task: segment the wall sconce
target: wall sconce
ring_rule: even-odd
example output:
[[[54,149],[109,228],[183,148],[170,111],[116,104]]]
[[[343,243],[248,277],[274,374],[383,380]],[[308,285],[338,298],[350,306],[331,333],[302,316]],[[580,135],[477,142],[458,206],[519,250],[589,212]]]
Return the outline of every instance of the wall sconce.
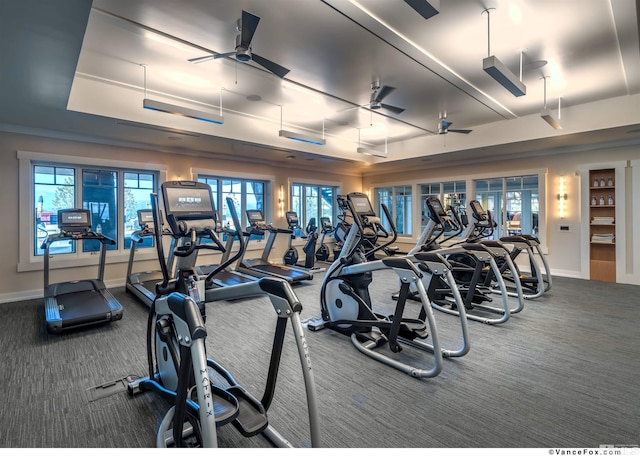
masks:
[[[279,189],[278,198],[278,214],[279,218],[283,218],[284,216],[284,189],[283,185],[280,185]]]
[[[568,194],[566,192],[565,181],[564,176],[560,176],[559,192],[556,196],[559,203],[560,218],[563,219],[565,218],[566,202],[568,198]]]

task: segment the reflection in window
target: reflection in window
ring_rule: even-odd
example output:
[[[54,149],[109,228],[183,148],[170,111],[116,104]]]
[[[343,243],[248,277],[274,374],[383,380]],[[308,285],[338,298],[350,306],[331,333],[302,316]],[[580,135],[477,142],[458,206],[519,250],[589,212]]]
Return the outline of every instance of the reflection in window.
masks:
[[[322,217],[328,217],[334,224],[336,208],[335,197],[337,193],[337,187],[313,184],[297,183],[293,183],[290,190],[291,200],[290,209],[298,215],[300,226],[304,230],[311,221],[315,222],[315,226],[318,227]]]
[[[492,179],[476,180],[476,198],[481,204],[485,210],[490,211],[497,225],[493,238],[497,238],[508,235],[526,234],[539,235],[539,202],[538,175],[528,175]]]
[[[42,243],[48,236],[60,232],[57,224],[58,210],[75,208],[75,168],[35,165],[33,169],[33,176],[35,205],[34,250],[34,255],[43,255]],[[51,252],[56,254],[74,252],[75,243],[58,242],[51,246]]]
[[[382,205],[386,205],[396,226],[398,234],[408,236],[412,234],[412,186],[392,186],[392,187],[375,188],[376,204],[376,211],[382,222],[385,229],[390,230],[391,228],[383,212]]]

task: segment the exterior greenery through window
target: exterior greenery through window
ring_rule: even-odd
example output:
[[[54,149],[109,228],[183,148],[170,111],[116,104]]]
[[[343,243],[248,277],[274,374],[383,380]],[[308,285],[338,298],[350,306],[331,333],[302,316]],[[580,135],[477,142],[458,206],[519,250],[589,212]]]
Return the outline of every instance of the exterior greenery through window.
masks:
[[[376,211],[382,222],[385,229],[390,230],[389,224],[382,210],[382,204],[386,205],[390,212],[395,223],[398,234],[408,236],[412,235],[412,187],[401,185],[374,189]]]
[[[335,198],[338,191],[337,187],[313,184],[293,183],[291,186],[291,210],[297,213],[299,220],[300,226],[303,230],[314,218],[315,225],[319,228],[321,217],[328,217],[333,225],[334,224],[336,213],[336,202]]]
[[[267,202],[268,189],[269,185],[268,181],[233,178],[220,177],[218,176],[199,176],[198,181],[209,185],[212,191],[214,204],[220,216],[219,220],[222,226],[233,226],[233,222],[228,208],[226,204],[226,198],[229,197],[234,201],[235,207],[243,227],[248,225],[246,214],[247,210],[261,210],[267,221],[270,214]]]
[[[92,230],[99,232],[115,240],[117,244],[107,247],[112,250],[122,250],[129,249],[131,242],[131,234],[139,229],[137,213],[139,209],[150,208],[150,194],[157,189],[158,174],[155,172],[119,169],[101,169],[71,165],[63,165],[33,164],[33,189],[35,213],[35,224],[32,237],[34,255],[38,256],[43,254],[41,245],[46,236],[59,232],[57,215],[59,209],[81,208],[91,210]],[[75,242],[57,242],[51,246],[51,252],[57,254],[75,252]],[[99,250],[100,246],[96,241],[83,241],[82,252],[93,252]]]

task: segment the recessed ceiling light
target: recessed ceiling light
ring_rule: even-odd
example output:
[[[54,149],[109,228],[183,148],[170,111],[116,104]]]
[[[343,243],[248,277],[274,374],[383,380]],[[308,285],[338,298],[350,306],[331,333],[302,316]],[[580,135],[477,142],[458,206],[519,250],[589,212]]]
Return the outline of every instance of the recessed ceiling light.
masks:
[[[245,98],[249,101],[255,102],[263,100],[261,96],[256,94],[251,94],[253,95],[249,95]]]
[[[290,160],[293,159],[297,158],[293,155],[288,155],[286,158]]]

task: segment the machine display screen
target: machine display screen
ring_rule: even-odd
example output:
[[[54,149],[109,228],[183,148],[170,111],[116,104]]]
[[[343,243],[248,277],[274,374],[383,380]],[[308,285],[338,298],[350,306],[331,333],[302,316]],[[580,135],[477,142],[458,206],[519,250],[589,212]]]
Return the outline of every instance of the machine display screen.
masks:
[[[443,208],[439,200],[434,198],[430,198],[427,200],[431,209],[437,216],[441,217],[446,216],[446,213]]]
[[[247,210],[246,213],[247,213],[247,217],[250,223],[253,223],[258,222],[263,220],[262,212],[258,210]]]
[[[471,202],[470,200],[470,205],[476,217],[476,219],[481,220],[485,220],[487,217],[486,213],[480,203],[476,200],[472,200]]]
[[[90,214],[88,210],[60,210],[58,213],[58,226],[62,229],[69,227],[86,227],[91,228],[91,223]]]
[[[349,195],[349,199],[352,203],[355,210],[358,214],[369,215],[373,215],[375,214],[368,198],[364,195],[360,196],[361,195]]]
[[[140,227],[142,228],[146,227],[151,228],[154,226],[153,214],[151,210],[145,210],[139,210],[138,213],[138,218]]]
[[[193,187],[189,188],[173,187],[166,187],[164,192],[167,214],[172,214],[177,217],[183,217],[196,216],[204,218],[214,218],[215,214],[215,210],[210,195],[210,189],[206,187]]]

